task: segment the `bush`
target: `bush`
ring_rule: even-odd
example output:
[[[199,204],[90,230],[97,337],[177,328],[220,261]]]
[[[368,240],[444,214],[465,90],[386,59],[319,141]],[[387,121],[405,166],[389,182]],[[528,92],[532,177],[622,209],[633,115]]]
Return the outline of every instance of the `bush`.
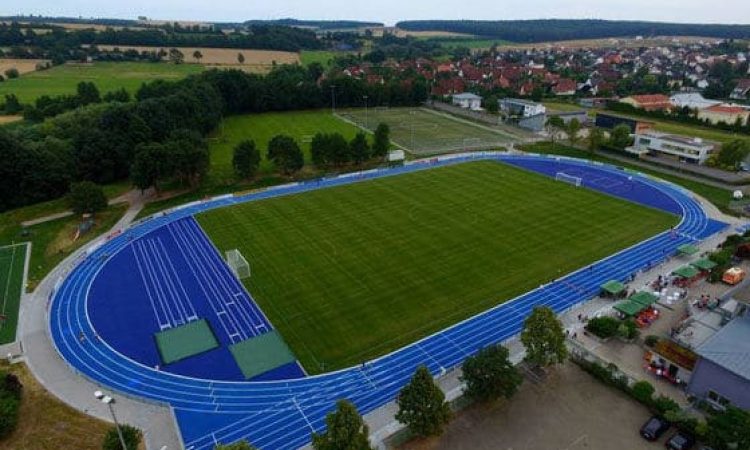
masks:
[[[20,75],[19,71],[15,68],[10,68],[5,71],[5,76],[9,79],[14,79],[19,77]]]
[[[139,444],[142,438],[141,432],[136,428],[126,424],[124,425],[120,425],[120,429],[123,435],[127,450],[137,450]],[[111,427],[105,436],[102,448],[104,450],[122,450],[122,445],[121,445],[116,427]]]
[[[645,345],[649,347],[653,347],[658,343],[660,339],[658,336],[652,335],[647,335],[644,341]]]
[[[641,403],[649,406],[652,402],[655,389],[652,384],[647,381],[638,381],[633,385],[631,389],[631,393],[634,398]]]
[[[622,338],[627,340],[631,340],[637,338],[640,333],[634,320],[633,319],[629,319],[622,322],[619,326],[617,331],[617,335]]]
[[[94,213],[107,208],[107,199],[101,187],[93,182],[87,181],[73,184],[71,187],[69,200],[71,209],[77,214],[90,213]]]
[[[668,397],[661,395],[653,400],[653,404],[652,406],[655,413],[661,416],[665,416],[669,411],[676,411],[681,410],[679,406],[675,401]]]
[[[21,397],[22,386],[18,379],[15,375],[0,372],[0,376],[3,382],[0,386],[0,439],[10,434],[16,428],[18,420]]]
[[[586,330],[598,337],[604,339],[612,337],[618,333],[618,329],[621,323],[618,319],[608,316],[603,317],[598,317],[590,319],[586,326]]]

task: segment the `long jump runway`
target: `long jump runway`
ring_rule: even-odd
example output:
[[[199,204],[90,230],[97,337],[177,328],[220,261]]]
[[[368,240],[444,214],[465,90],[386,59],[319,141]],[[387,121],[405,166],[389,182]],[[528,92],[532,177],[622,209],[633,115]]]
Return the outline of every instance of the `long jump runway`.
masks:
[[[49,328],[56,350],[75,372],[122,394],[172,406],[186,449],[212,449],[215,444],[247,439],[259,449],[294,449],[308,444],[311,432],[325,430],[324,418],[338,399],[348,398],[365,414],[392,400],[422,363],[436,376],[459,366],[464,359],[485,346],[505,341],[520,333],[523,321],[535,306],[546,305],[559,314],[598,295],[600,285],[611,279],[624,281],[634,273],[662,262],[682,244],[698,242],[722,230],[726,224],[709,219],[696,199],[680,187],[616,167],[568,158],[487,152],[417,161],[398,168],[382,169],[277,187],[244,195],[222,197],[186,205],[155,216],[94,247],[75,266],[53,294],[49,308]],[[218,349],[198,362],[186,362],[168,370],[159,367],[156,355],[144,347],[151,335],[118,328],[117,314],[144,316],[144,328],[157,330],[188,323],[197,316],[208,315],[215,322],[214,333],[222,346],[273,328],[247,292],[231,278],[221,258],[191,217],[199,212],[245,202],[474,160],[494,160],[553,177],[560,172],[582,178],[585,187],[678,215],[682,219],[673,232],[665,232],[396,351],[361,366],[305,378],[298,367],[291,366],[272,376],[245,381],[238,371],[228,369],[211,379],[201,369],[230,358]],[[128,291],[140,285],[140,295],[151,300],[149,309],[128,310]],[[193,284],[179,277],[177,264],[195,275]],[[243,305],[225,301],[234,294]],[[114,302],[115,313],[106,312]]]

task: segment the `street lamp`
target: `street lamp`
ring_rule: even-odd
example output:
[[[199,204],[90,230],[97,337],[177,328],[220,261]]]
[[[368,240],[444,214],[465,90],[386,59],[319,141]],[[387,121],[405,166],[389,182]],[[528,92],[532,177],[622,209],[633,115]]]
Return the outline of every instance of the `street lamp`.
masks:
[[[123,450],[128,450],[121,430],[114,411],[113,404],[115,403],[115,399],[108,395],[106,395],[101,391],[98,390],[94,392],[94,396],[103,403],[107,405],[111,414],[114,423],[116,428],[121,445]]]

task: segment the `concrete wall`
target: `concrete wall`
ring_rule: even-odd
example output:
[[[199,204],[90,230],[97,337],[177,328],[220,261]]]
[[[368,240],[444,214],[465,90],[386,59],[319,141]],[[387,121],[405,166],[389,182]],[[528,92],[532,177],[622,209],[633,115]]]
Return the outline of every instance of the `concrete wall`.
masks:
[[[750,409],[750,380],[746,380],[706,359],[701,358],[698,362],[693,372],[687,391],[691,394],[699,398],[706,399],[710,389],[730,400],[733,405],[745,409]]]

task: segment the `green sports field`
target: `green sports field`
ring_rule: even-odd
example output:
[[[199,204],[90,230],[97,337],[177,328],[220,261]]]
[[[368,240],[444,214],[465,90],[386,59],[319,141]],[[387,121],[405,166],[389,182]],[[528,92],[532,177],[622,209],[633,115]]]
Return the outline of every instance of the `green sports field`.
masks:
[[[240,205],[200,214],[197,219],[221,252],[238,247],[251,264],[253,275],[245,284],[309,373],[347,367],[386,353],[482,311],[675,225],[677,217],[495,162],[472,162]]]
[[[24,266],[26,255],[26,244],[15,245],[0,247],[0,314],[4,315],[4,320],[0,320],[0,344],[6,344],[14,341],[16,336],[16,332],[20,302],[23,286],[23,278]]]
[[[343,118],[356,124],[361,127],[373,130],[381,123],[389,125],[391,141],[417,155],[426,155],[469,150],[500,148],[517,140],[517,135],[512,134],[509,130],[497,126],[483,125],[442,113],[420,108],[363,108],[337,110],[337,114]]]
[[[102,94],[122,88],[134,94],[142,83],[158,79],[175,80],[183,78],[188,75],[202,71],[204,66],[193,64],[144,63],[126,62],[98,62],[90,64],[65,64],[46,70],[25,74],[18,78],[7,80],[0,84],[0,97],[9,94],[15,94],[22,103],[32,103],[39,97],[43,95],[55,96],[75,93],[78,83],[82,81],[94,82]]]

